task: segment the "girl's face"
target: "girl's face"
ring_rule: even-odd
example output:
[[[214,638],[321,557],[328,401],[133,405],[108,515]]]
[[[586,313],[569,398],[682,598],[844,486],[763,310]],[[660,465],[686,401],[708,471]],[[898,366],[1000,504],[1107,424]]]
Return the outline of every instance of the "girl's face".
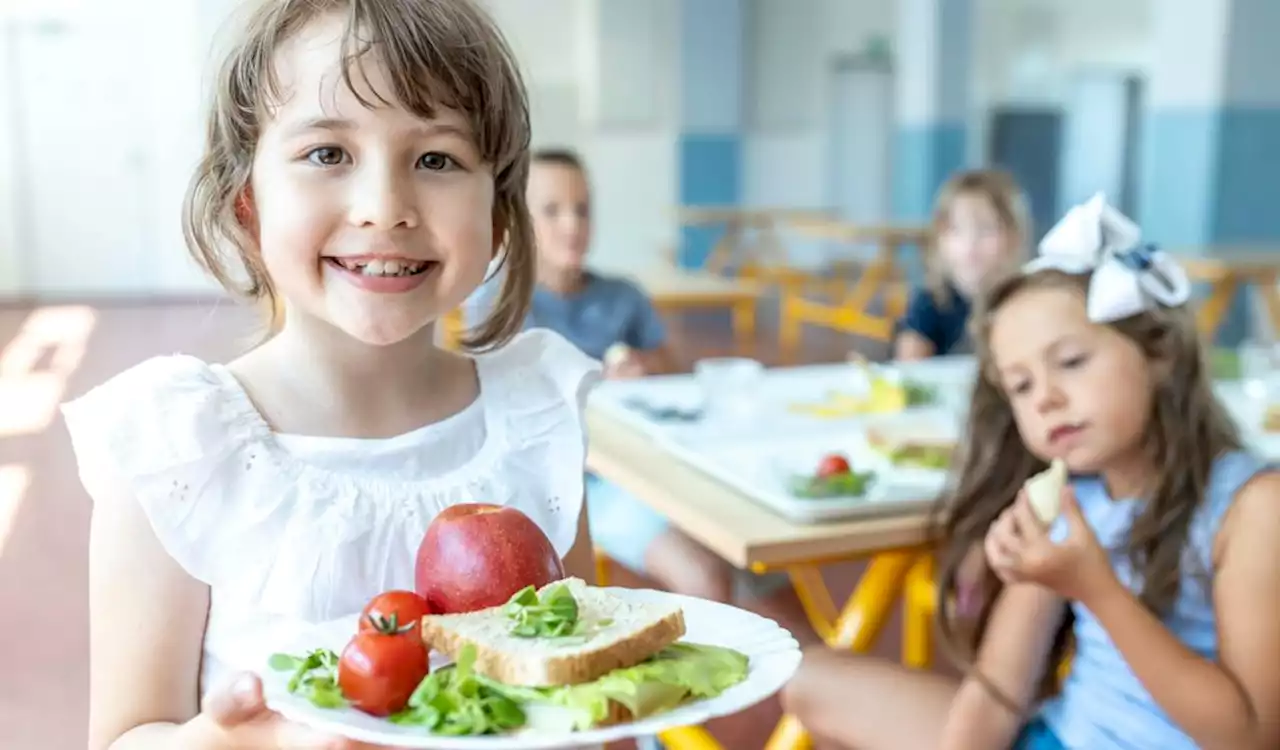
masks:
[[[1151,364],[1136,343],[1110,327],[1088,321],[1083,293],[1072,289],[1033,287],[1018,292],[993,314],[990,333],[990,349],[1001,387],[1009,401],[1023,442],[1034,455],[1047,461],[1060,456],[1074,472],[1095,473],[1139,459],[1152,406],[1154,382]]]
[[[530,173],[527,194],[540,264],[555,270],[582,270],[590,242],[590,201],[589,188],[582,172],[570,166],[550,163],[533,163]]]
[[[340,20],[336,18],[316,21],[282,48],[275,65],[283,93],[282,102],[272,111],[259,140],[252,171],[253,221],[266,270],[286,304],[285,323],[296,316],[324,321],[368,344],[388,345],[408,338],[462,303],[481,284],[495,248],[494,181],[491,166],[481,161],[465,117],[442,108],[435,119],[425,120],[396,105],[382,104],[379,97],[392,91],[391,80],[377,58],[369,55],[350,75],[362,98],[377,105],[368,109],[341,80]]]
[[[1015,260],[1015,238],[1001,220],[990,200],[984,195],[970,192],[957,195],[952,202],[946,222],[938,237],[939,255],[948,276],[960,292],[971,297],[981,289],[982,282],[994,271]]]

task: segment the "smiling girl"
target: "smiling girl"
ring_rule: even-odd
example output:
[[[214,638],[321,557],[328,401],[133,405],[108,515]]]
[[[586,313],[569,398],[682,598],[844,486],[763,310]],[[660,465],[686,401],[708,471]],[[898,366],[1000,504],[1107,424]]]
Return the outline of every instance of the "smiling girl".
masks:
[[[84,484],[94,501],[90,543],[91,679],[89,748],[139,749],[306,748],[355,746],[293,725],[266,708],[254,670],[265,645],[295,626],[355,615],[381,591],[413,588],[415,550],[431,520],[445,507],[476,500],[519,508],[541,526],[572,575],[588,578],[594,570],[583,498],[584,442],[581,405],[599,367],[565,340],[548,332],[517,333],[528,309],[534,276],[532,234],[525,204],[529,133],[527,102],[512,56],[491,21],[469,0],[268,0],[257,3],[220,71],[202,159],[188,196],[186,226],[193,254],[229,289],[283,311],[266,342],[226,365],[180,355],[155,358],[122,373],[64,408]],[[458,354],[434,347],[434,324],[477,289],[495,257],[506,263],[500,301]]]

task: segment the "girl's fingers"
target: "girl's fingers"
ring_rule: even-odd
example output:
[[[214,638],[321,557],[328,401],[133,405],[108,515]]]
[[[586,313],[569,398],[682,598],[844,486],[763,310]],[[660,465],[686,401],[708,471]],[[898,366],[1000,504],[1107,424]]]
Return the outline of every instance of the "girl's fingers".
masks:
[[[1019,493],[1018,498],[1010,509],[1010,514],[1020,537],[1026,541],[1033,542],[1043,539],[1046,535],[1046,529],[1032,510],[1024,491]]]

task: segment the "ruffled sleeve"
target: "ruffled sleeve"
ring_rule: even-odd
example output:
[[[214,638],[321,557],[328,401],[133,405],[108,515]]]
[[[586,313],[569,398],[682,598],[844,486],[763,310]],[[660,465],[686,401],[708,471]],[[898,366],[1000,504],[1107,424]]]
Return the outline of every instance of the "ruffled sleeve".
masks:
[[[512,495],[524,506],[520,508],[543,528],[559,554],[565,555],[574,544],[583,500],[586,451],[585,405],[591,389],[601,381],[601,365],[558,334],[548,329],[532,329],[517,336],[506,346],[479,359],[483,388],[493,388],[482,396],[503,415],[508,443],[502,482],[525,490]]]
[[[214,479],[213,475],[253,429],[254,413],[224,396],[224,385],[208,364],[194,357],[179,355],[149,359],[61,407],[82,479],[98,503],[126,499],[140,503],[164,549],[193,577],[210,584],[214,576],[217,541],[209,538],[227,527],[218,521],[218,509],[203,488]],[[111,492],[96,492],[97,487],[111,487]]]

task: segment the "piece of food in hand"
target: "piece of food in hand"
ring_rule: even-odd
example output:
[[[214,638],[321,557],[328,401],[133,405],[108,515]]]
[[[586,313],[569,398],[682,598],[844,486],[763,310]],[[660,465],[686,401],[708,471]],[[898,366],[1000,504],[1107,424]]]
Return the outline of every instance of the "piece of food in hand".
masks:
[[[398,626],[412,626],[416,632],[422,617],[431,613],[430,608],[425,598],[412,591],[393,590],[378,595],[367,604],[361,615],[359,626],[361,632],[376,630],[378,621],[395,621]]]
[[[1060,513],[1062,491],[1066,485],[1068,477],[1067,466],[1061,458],[1055,458],[1046,470],[1028,479],[1024,484],[1030,507],[1038,519],[1045,525],[1051,525]]]
[[[603,362],[606,366],[616,366],[625,362],[631,355],[632,350],[628,345],[619,342],[614,344],[607,349],[604,355]]]
[[[517,592],[529,586],[540,587],[564,577],[563,563],[547,536],[533,520],[517,509],[490,504],[470,503],[451,506],[440,513],[428,528],[418,550],[415,575],[415,589],[427,602],[432,612],[444,614],[470,612],[504,604]]]
[[[343,650],[337,665],[337,682],[343,697],[354,707],[373,716],[388,716],[404,709],[418,686],[429,673],[429,652],[422,639],[418,623],[400,626],[393,617],[387,620],[376,617],[370,618],[370,630],[362,628]]]
[[[542,721],[546,726],[579,730],[645,717],[675,707],[687,701],[715,696],[746,678],[747,657],[732,649],[676,642],[685,634],[684,611],[670,602],[635,602],[573,578],[533,590],[521,591],[506,604],[474,613],[426,616],[422,621],[423,639],[434,649],[450,656],[478,676],[479,682],[523,706],[531,724]],[[446,679],[447,668],[434,673],[431,679]]]

